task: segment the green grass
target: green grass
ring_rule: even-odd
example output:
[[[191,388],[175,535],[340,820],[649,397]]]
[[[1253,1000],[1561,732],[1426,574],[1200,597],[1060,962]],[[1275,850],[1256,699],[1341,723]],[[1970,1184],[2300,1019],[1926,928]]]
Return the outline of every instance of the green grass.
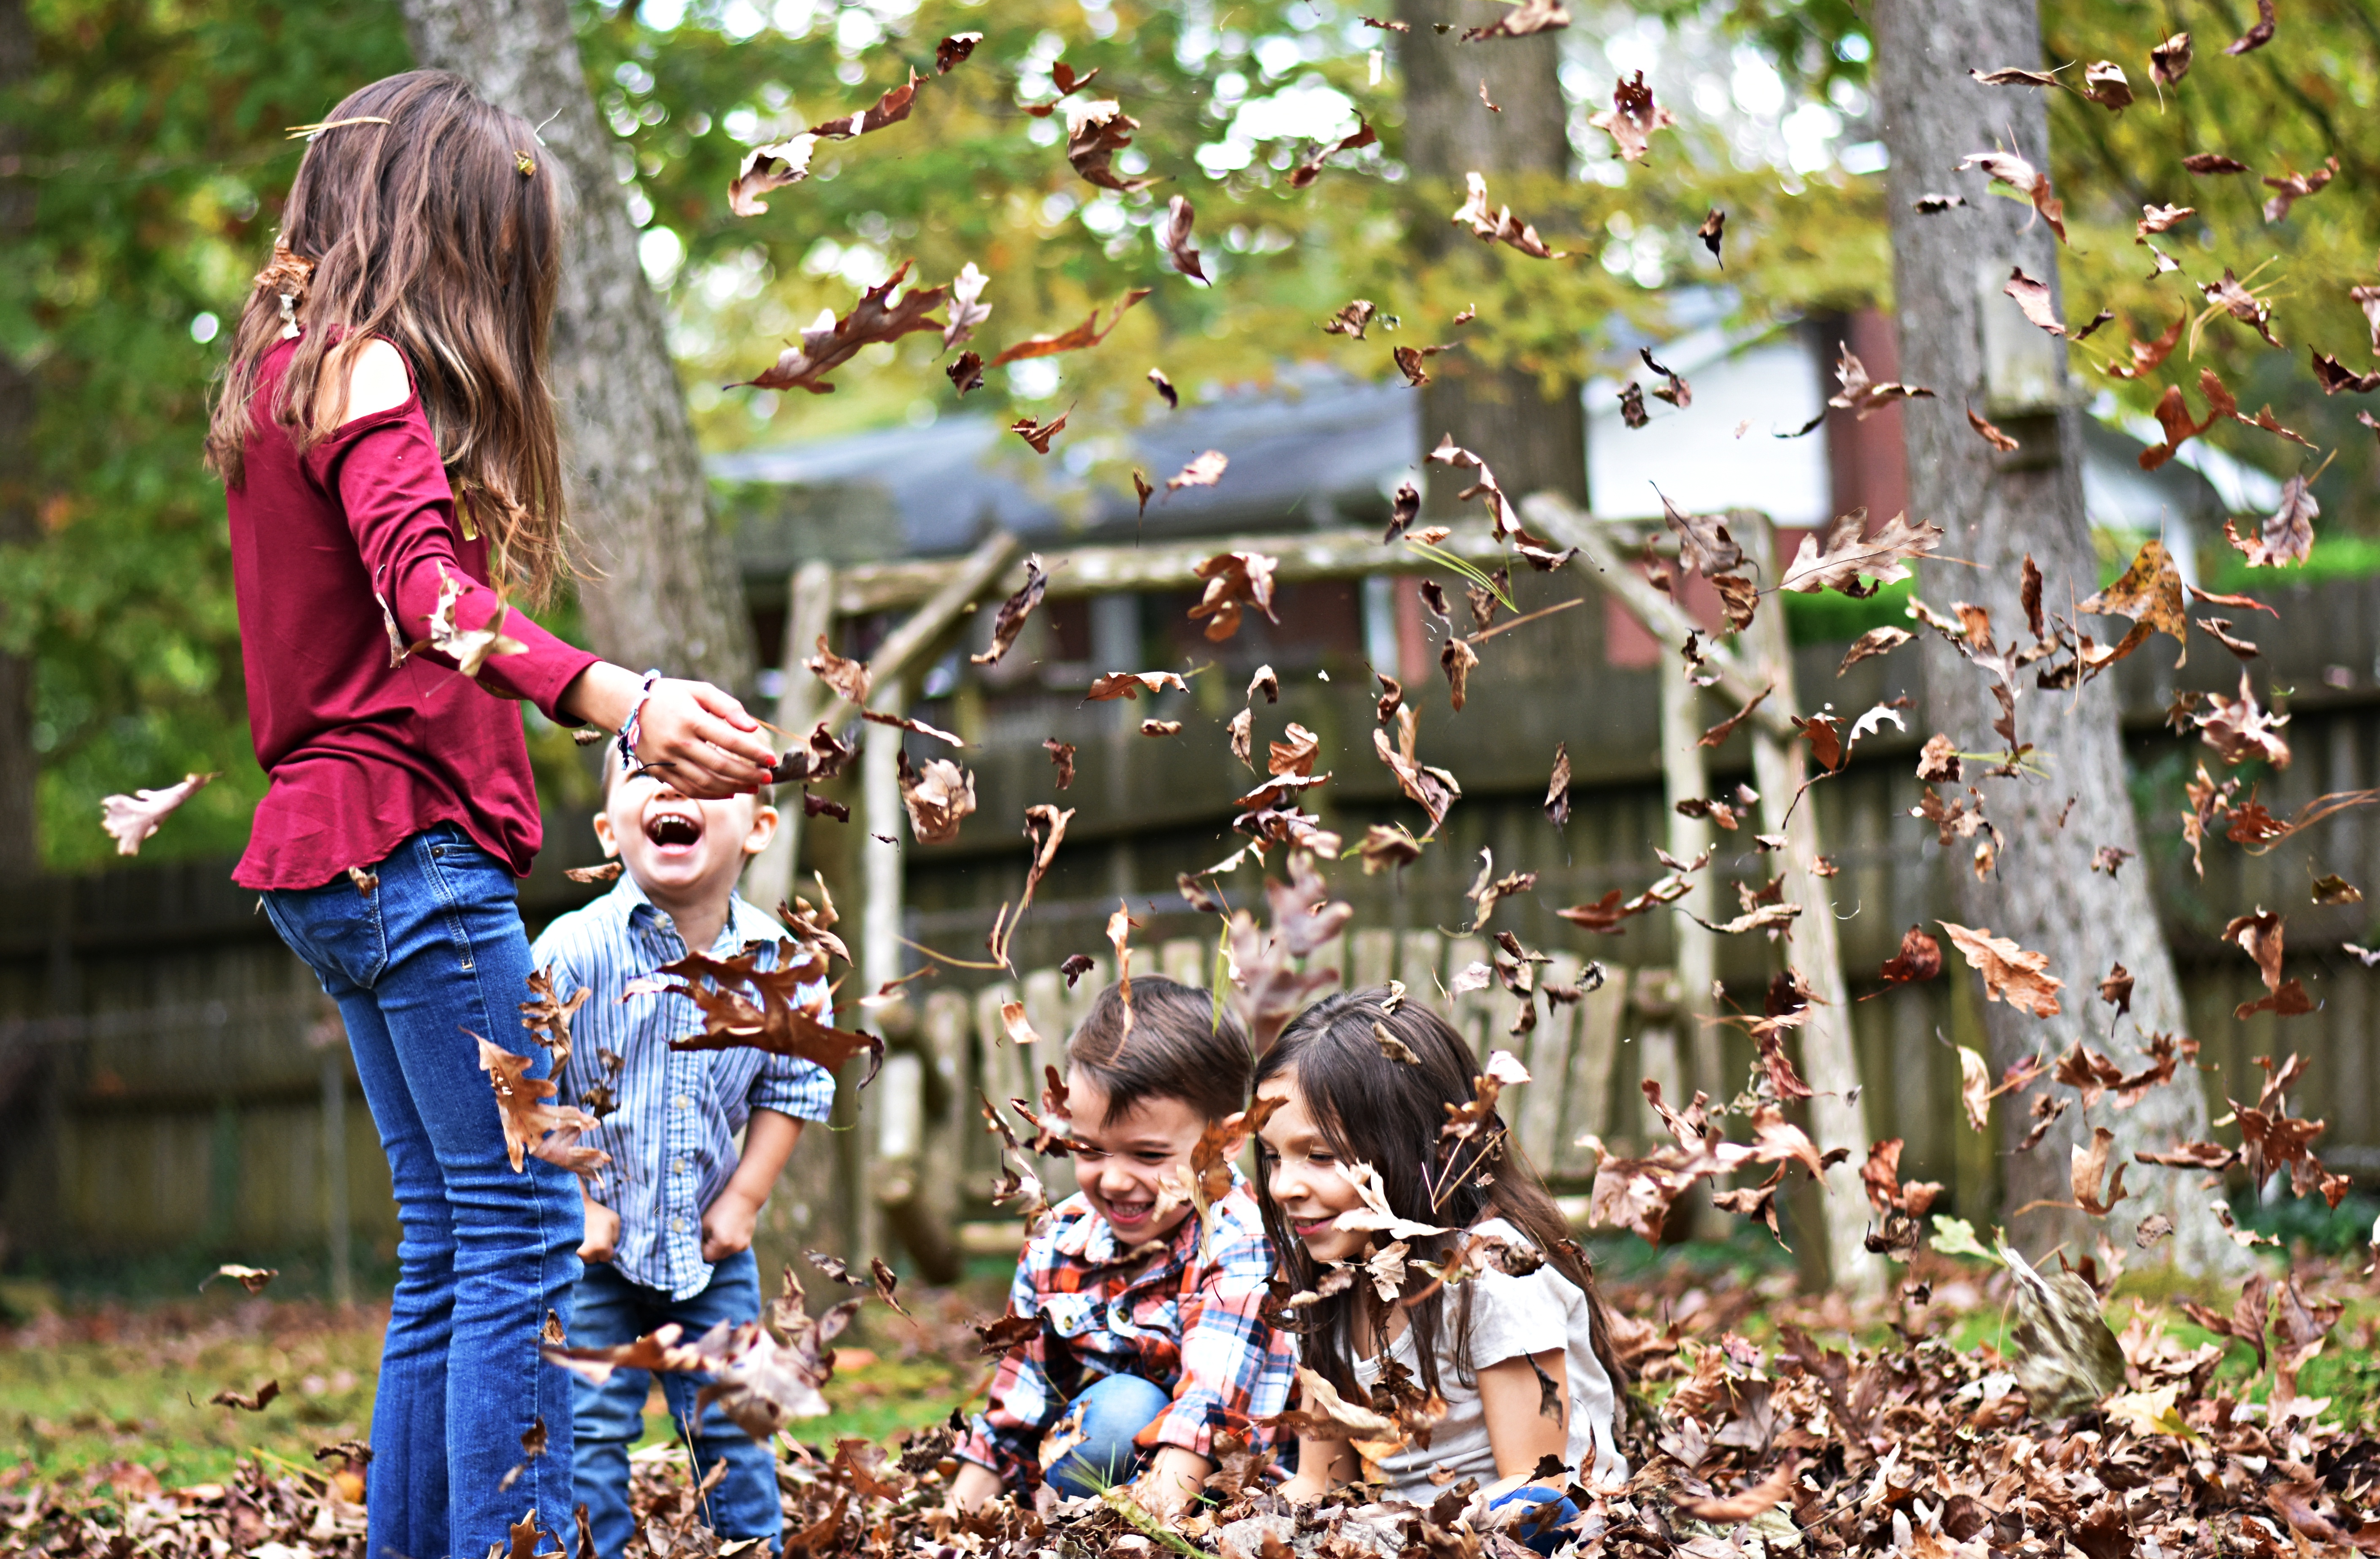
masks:
[[[377,1312],[339,1313],[312,1305],[236,1305],[227,1300],[180,1319],[135,1311],[28,1329],[0,1347],[0,1443],[45,1478],[120,1459],[147,1466],[168,1486],[225,1480],[238,1458],[257,1450],[310,1468],[316,1446],[368,1434],[382,1321]],[[793,1426],[797,1438],[822,1444],[853,1434],[876,1439],[941,1421],[985,1376],[972,1359],[953,1362],[926,1353],[878,1359],[846,1350],[850,1362],[824,1389],[834,1412]],[[267,1379],[279,1380],[283,1394],[259,1414],[210,1406],[207,1399],[226,1386],[251,1392]],[[657,1394],[648,1403],[646,1443],[674,1439],[676,1432]],[[902,1342],[895,1323],[877,1328],[888,1346]]]

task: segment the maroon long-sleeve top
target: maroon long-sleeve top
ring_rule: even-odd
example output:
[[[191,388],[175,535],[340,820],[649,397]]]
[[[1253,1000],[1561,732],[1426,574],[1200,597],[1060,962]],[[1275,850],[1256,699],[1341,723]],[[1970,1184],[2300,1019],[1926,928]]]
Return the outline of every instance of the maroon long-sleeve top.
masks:
[[[229,528],[254,750],[271,782],[234,880],[251,889],[311,888],[382,860],[407,836],[447,821],[525,876],[542,836],[517,699],[559,719],[554,700],[595,659],[512,610],[502,631],[526,647],[522,653],[489,656],[475,681],[459,674],[453,657],[422,648],[394,667],[382,598],[406,645],[426,640],[444,572],[466,587],[454,614],[460,629],[480,629],[495,611],[485,535],[465,539],[457,525],[451,486],[417,392],[401,405],[352,419],[301,456],[269,408],[296,342],[282,342],[265,357],[252,404],[243,485],[228,494]]]

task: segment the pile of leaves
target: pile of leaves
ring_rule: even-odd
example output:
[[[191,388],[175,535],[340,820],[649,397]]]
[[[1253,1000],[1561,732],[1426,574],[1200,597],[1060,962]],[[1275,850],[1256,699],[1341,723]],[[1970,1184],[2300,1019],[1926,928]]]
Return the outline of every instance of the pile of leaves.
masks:
[[[2079,1551],[2089,1559],[2225,1553],[2280,1558],[2380,1546],[2380,1442],[2367,1430],[2362,1359],[2314,1360],[2338,1350],[2368,1355],[2380,1306],[2371,1270],[2301,1256],[2286,1273],[2253,1278],[2228,1309],[2106,1298],[2118,1272],[2095,1262],[2052,1275],[2013,1258],[1993,1267],[1925,1251],[1889,1299],[1794,1295],[1791,1274],[1700,1275],[1683,1263],[1611,1289],[1621,1354],[1637,1376],[1623,1422],[1624,1481],[1579,1483],[1569,1469],[1545,1471],[1580,1506],[1576,1553],[1766,1559],[1770,1555],[1912,1553],[1933,1559]],[[1201,1509],[1160,1527],[1119,1489],[1099,1498],[999,1500],[966,1517],[947,1510],[957,1417],[882,1446],[856,1438],[819,1444],[752,1423],[775,1444],[789,1554],[1031,1559],[1038,1555],[1196,1553],[1232,1559],[1429,1555],[1434,1559],[1512,1559],[1524,1550],[1478,1510],[1469,1480],[1451,1482],[1425,1505],[1373,1499],[1358,1487],[1326,1505],[1293,1508],[1274,1493],[1265,1457],[1237,1449],[1224,1456]],[[351,1442],[322,1448],[319,1472],[257,1458],[225,1482],[164,1491],[149,1469],[123,1462],[45,1484],[22,1468],[0,1473],[0,1555],[364,1559],[361,1495],[370,1449]],[[682,1446],[653,1446],[636,1454],[630,1559],[718,1559],[739,1550],[710,1529]],[[524,1517],[512,1559],[590,1553],[574,1522]],[[1957,1244],[1961,1226],[1945,1219],[1941,1244]]]

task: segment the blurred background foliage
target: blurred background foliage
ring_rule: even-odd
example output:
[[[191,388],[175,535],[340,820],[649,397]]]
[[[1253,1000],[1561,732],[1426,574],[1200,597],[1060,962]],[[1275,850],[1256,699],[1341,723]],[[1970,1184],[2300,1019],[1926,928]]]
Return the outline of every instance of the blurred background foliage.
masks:
[[[1495,180],[1489,194],[1574,257],[1550,262],[1467,243],[1424,258],[1463,194],[1406,176],[1395,40],[1340,0],[1007,0],[1003,3],[634,0],[577,6],[590,86],[620,140],[619,170],[705,446],[715,451],[973,412],[1071,416],[1058,461],[1125,488],[1118,431],[1156,411],[1151,366],[1195,397],[1318,363],[1375,380],[1393,376],[1390,346],[1456,342],[1483,360],[1577,378],[1712,318],[1743,328],[1804,311],[1889,303],[1889,254],[1864,12],[1838,0],[1658,0],[1640,8],[1577,5],[1563,43],[1575,176]],[[353,86],[410,64],[391,0],[29,0],[38,57],[30,85],[5,102],[40,199],[30,245],[0,272],[0,344],[39,375],[40,437],[11,458],[37,495],[38,538],[0,551],[0,634],[38,655],[43,852],[59,868],[105,860],[97,798],[202,768],[226,771],[147,847],[156,856],[236,851],[262,783],[248,746],[220,494],[197,463],[207,386],[299,154],[282,127],[314,119]],[[2062,90],[2053,109],[2055,180],[2067,203],[2066,315],[2078,325],[2105,305],[2118,319],[2076,350],[2082,394],[2112,393],[2135,413],[2204,365],[2339,456],[2320,489],[2332,531],[2361,526],[2376,466],[2350,396],[2325,401],[2306,373],[2307,344],[2367,367],[2366,328],[2347,287],[2375,279],[2372,153],[2342,137],[2371,122],[2380,32],[2361,0],[2298,0],[2268,46],[2235,59],[2220,50],[2246,23],[2230,0],[2077,0],[2044,15],[2051,61],[1971,61],[1975,66],[2122,63],[2140,100],[2120,116]],[[974,262],[991,277],[978,350],[1069,327],[1139,285],[1156,289],[1099,349],[1001,369],[962,403],[926,334],[863,352],[825,396],[722,388],[759,372],[822,308],[841,312],[905,260],[930,284]],[[764,216],[733,217],[725,187],[747,149],[865,106],[915,66],[925,78],[909,121],[858,139],[821,143],[808,180],[775,193]],[[1158,181],[1135,195],[1095,189],[1063,158],[1063,117],[1035,118],[1061,57],[1141,124],[1117,171]],[[2128,385],[2091,363],[2206,307],[2192,287],[2230,267],[2273,302],[2280,351],[2218,314],[2156,376]],[[1631,164],[1586,121],[1637,68],[1682,121]],[[2179,158],[2210,149],[2277,175],[2340,156],[2338,181],[2268,225],[2254,175],[2193,179]],[[2132,226],[2144,201],[2195,205],[2206,218],[2167,236],[2185,272],[2154,276]],[[1156,236],[1172,194],[1192,198],[1208,287],[1172,272]],[[2235,454],[2283,475],[2317,463],[2295,446],[2232,423],[2209,436]],[[2184,26],[2197,31],[2197,65],[2163,100],[2148,79],[2148,47]],[[1287,170],[1362,116],[1381,138],[1294,190]],[[1357,296],[1401,322],[1360,344],[1320,332],[1319,321]],[[936,39],[981,31],[972,60],[935,78]],[[1693,236],[1711,207],[1728,211],[1723,266]],[[1940,188],[1984,199],[1982,177],[1942,169]]]

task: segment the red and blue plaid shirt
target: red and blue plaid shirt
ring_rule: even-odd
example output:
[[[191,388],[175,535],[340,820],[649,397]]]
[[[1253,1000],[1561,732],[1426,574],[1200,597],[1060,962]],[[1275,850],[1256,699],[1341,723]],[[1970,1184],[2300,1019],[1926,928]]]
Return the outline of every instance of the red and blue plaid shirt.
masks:
[[[1215,1435],[1226,1431],[1260,1446],[1269,1436],[1257,1421],[1287,1407],[1298,1359],[1294,1337],[1262,1320],[1259,1310],[1277,1264],[1252,1194],[1235,1174],[1233,1189],[1214,1209],[1216,1227],[1209,1257],[1200,1261],[1201,1225],[1194,1215],[1175,1228],[1161,1252],[1123,1263],[1113,1229],[1079,1193],[1060,1203],[1023,1251],[1010,1294],[1010,1313],[1039,1319],[1039,1330],[1003,1357],[990,1384],[989,1407],[956,1449],[957,1456],[993,1469],[1013,1489],[1030,1488],[1040,1480],[1039,1443],[1074,1396],[1100,1377],[1119,1373],[1136,1375],[1172,1393],[1172,1402],[1135,1439],[1145,1450],[1173,1445],[1216,1460]]]

